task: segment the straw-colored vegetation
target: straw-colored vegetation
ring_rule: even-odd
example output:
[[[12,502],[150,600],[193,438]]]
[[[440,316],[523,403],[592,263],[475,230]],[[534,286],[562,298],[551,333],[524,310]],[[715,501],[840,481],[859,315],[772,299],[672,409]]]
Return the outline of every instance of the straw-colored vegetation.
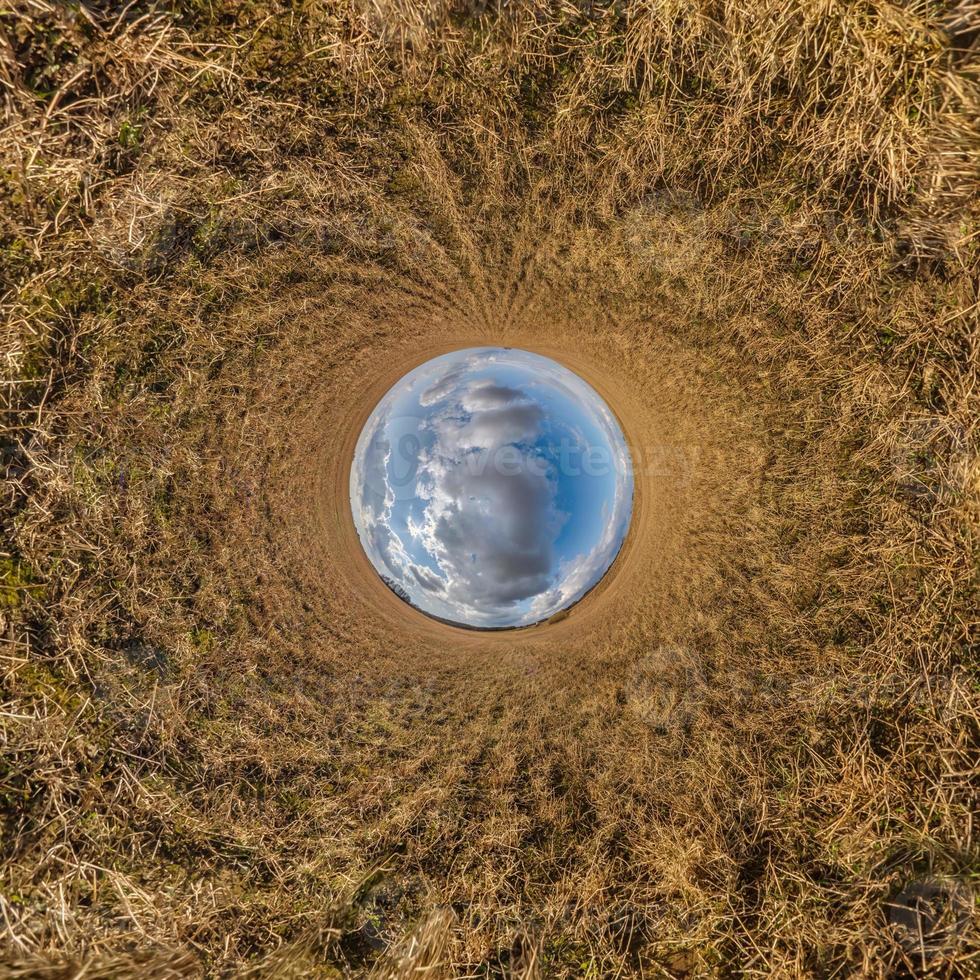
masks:
[[[978,243],[978,4],[906,0],[688,0],[561,2],[178,0],[161,4],[16,0],[0,9],[0,236],[5,366],[0,807],[0,974],[31,977],[312,976],[976,976],[977,801]],[[418,628],[365,605],[339,556],[341,499],[326,477],[360,392],[415,351],[459,337],[562,347],[601,372],[646,474],[649,522],[601,599],[533,636],[489,640]],[[901,930],[902,908],[927,893],[946,913],[917,950]]]

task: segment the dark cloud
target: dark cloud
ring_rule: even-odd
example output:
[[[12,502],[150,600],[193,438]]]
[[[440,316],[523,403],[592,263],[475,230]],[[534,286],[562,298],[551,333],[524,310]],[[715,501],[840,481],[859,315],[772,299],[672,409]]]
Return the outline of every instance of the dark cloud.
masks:
[[[420,586],[430,592],[440,592],[444,589],[444,584],[441,578],[433,572],[413,562],[409,567],[413,576]]]
[[[479,447],[482,465],[474,465],[472,458],[462,461],[448,452],[430,468],[435,489],[427,509],[429,544],[448,580],[447,596],[463,604],[485,610],[514,604],[538,594],[551,585],[554,561],[553,546],[562,522],[554,503],[556,486],[548,465],[530,451],[518,451],[513,444],[533,440],[543,416],[539,405],[529,403],[475,413],[461,429],[444,433],[438,448],[447,442]],[[513,449],[505,467],[492,454],[507,444]],[[509,389],[497,388],[488,399],[500,403]]]
[[[402,569],[393,554],[395,542],[395,537],[386,523],[380,521],[368,526],[369,544],[381,558],[385,565],[393,575],[400,578],[402,574]]]
[[[452,393],[461,381],[465,375],[465,367],[459,367],[446,374],[439,380],[426,389],[419,397],[419,404],[424,407],[432,406]]]
[[[388,491],[387,486],[386,460],[390,449],[390,444],[384,433],[384,418],[375,430],[364,454],[361,493],[361,504],[368,517],[378,519],[385,509]]]
[[[512,387],[499,385],[489,381],[470,386],[462,399],[462,405],[467,412],[476,412],[505,407],[516,402],[528,402],[527,396],[521,391]]]
[[[490,410],[474,412],[469,421],[455,431],[452,441],[461,448],[474,448],[491,450],[502,446],[534,441],[539,433],[544,414],[541,406],[535,403],[523,403]]]

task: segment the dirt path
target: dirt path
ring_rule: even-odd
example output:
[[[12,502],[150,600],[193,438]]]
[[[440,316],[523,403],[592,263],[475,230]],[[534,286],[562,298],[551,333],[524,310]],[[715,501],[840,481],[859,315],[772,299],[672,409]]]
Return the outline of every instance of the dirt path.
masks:
[[[657,618],[657,602],[672,602],[665,580],[680,580],[692,564],[704,564],[704,542],[697,544],[690,533],[752,485],[760,452],[733,442],[729,435],[746,421],[736,422],[738,392],[700,401],[695,394],[705,378],[685,379],[683,364],[672,364],[670,349],[653,340],[647,350],[623,349],[628,323],[613,332],[601,307],[592,299],[563,310],[551,295],[539,297],[541,317],[533,300],[523,299],[530,309],[518,322],[506,323],[506,309],[484,316],[476,327],[432,317],[422,333],[414,324],[387,323],[383,332],[352,340],[356,350],[339,360],[307,350],[304,361],[282,366],[293,378],[294,406],[279,426],[291,434],[287,445],[263,458],[277,469],[260,480],[279,529],[303,550],[296,572],[307,606],[320,609],[323,620],[336,620],[338,603],[346,616],[371,624],[401,649],[425,651],[444,660],[532,648],[558,651],[588,644],[594,636],[611,636],[632,617],[641,596],[645,617]],[[475,632],[441,624],[406,606],[384,586],[360,546],[350,513],[349,476],[355,442],[370,412],[393,383],[418,364],[447,351],[481,345],[513,346],[557,359],[592,384],[617,415],[633,455],[635,484],[634,512],[629,534],[609,574],[562,620],[512,632]]]

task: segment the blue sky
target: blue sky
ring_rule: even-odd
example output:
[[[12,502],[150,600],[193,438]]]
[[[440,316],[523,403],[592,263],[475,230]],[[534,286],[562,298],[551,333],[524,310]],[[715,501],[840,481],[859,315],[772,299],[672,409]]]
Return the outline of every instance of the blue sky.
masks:
[[[353,519],[366,553],[379,573],[404,587],[414,603],[426,612],[474,627],[524,626],[548,617],[580,598],[607,570],[625,539],[632,508],[633,482],[630,457],[618,423],[599,395],[578,376],[549,358],[516,349],[472,348],[437,357],[407,374],[383,398],[366,423],[355,449],[350,488]]]

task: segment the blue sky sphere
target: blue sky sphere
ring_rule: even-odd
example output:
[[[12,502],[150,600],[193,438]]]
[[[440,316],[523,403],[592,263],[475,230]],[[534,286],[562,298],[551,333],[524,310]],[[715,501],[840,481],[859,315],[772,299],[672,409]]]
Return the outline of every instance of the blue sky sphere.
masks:
[[[391,589],[427,614],[474,628],[520,627],[545,619],[580,599],[608,570],[627,535],[633,503],[633,472],[628,448],[617,420],[599,394],[577,375],[550,358],[511,348],[473,348],[436,357],[410,372],[392,387],[370,415],[357,442],[350,478],[351,507],[356,528],[368,559]]]

